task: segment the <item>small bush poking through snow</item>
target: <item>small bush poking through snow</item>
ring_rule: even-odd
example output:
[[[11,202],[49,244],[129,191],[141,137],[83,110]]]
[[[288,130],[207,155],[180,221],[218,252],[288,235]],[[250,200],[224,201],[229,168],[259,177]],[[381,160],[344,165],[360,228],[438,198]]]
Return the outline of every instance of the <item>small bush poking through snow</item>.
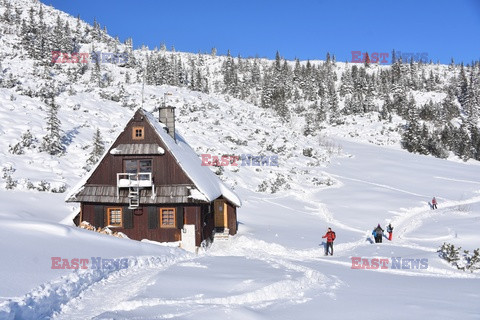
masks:
[[[2,178],[5,180],[5,188],[9,190],[13,189],[17,186],[18,182],[18,181],[13,179],[11,175],[15,170],[11,164],[8,164],[4,166],[2,170],[3,172]]]
[[[13,146],[9,145],[9,152],[16,155],[20,155],[25,153],[24,149],[27,148],[27,149],[31,149],[35,148],[38,141],[31,133],[29,129],[21,136],[21,140],[18,143]]]
[[[476,270],[480,269],[480,248],[478,248],[473,251],[473,255],[470,254],[468,250],[464,250],[460,255],[461,247],[456,248],[453,244],[444,243],[437,252],[439,253],[439,256],[460,270],[466,271],[468,270],[472,272]]]

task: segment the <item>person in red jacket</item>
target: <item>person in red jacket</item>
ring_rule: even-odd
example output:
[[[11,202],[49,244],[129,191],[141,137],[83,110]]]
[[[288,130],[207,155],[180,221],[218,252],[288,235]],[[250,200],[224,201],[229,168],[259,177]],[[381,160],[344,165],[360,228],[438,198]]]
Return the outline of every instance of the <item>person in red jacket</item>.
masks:
[[[325,249],[325,255],[327,256],[329,252],[329,248],[331,248],[331,254],[333,257],[333,241],[335,240],[336,236],[334,231],[329,227],[327,233],[321,238],[325,238],[327,239],[327,243]]]
[[[433,197],[432,202],[432,209],[437,209],[437,201],[435,197]]]

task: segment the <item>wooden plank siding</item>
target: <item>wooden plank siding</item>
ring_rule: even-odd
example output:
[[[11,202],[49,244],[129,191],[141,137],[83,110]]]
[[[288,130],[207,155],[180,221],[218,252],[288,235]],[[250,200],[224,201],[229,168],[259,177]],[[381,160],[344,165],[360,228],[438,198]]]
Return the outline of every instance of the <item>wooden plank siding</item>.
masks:
[[[123,161],[137,159],[152,159],[152,174],[155,185],[188,184],[194,184],[188,177],[158,136],[154,128],[152,128],[146,119],[140,120],[138,112],[127,125],[127,126],[114,143],[106,156],[87,181],[87,185],[105,185],[116,186],[116,181],[117,173],[125,173]],[[165,155],[115,155],[109,154],[111,150],[122,144],[133,144],[156,144],[165,150]],[[132,140],[132,128],[138,126],[144,127],[144,139],[140,140]]]
[[[203,203],[207,202],[189,197],[189,188],[195,188],[195,185],[170,185],[166,186],[155,186],[155,197],[152,198],[152,193],[151,188],[140,189],[140,203],[143,204],[179,203]],[[119,191],[119,197],[116,196],[117,191],[116,187],[101,185],[87,185],[75,195],[75,200],[81,202],[129,204],[128,192],[128,188],[121,188]]]
[[[208,205],[194,206],[185,206],[185,204],[168,204],[160,206],[143,206],[131,211],[127,206],[123,206],[123,218],[131,217],[131,221],[128,221],[130,227],[129,229],[125,219],[123,227],[110,227],[111,230],[124,233],[130,238],[136,240],[147,239],[160,242],[171,242],[180,241],[183,224],[194,224],[196,229],[196,245],[200,246],[201,242],[212,235],[209,233],[202,232],[204,219],[202,213],[207,212]],[[106,204],[84,203],[81,205],[82,215],[82,221],[86,221],[96,227],[103,227],[107,225],[107,208],[118,207],[118,204]],[[183,208],[183,221],[177,221],[177,225],[173,228],[160,228],[160,208]],[[178,209],[177,215],[182,216]],[[156,215],[152,218],[152,212]]]

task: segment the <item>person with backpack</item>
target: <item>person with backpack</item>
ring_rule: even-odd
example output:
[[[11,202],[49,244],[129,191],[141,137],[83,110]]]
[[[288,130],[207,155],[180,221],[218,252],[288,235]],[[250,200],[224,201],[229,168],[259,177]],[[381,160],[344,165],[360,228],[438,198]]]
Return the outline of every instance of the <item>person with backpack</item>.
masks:
[[[383,234],[384,230],[381,227],[379,223],[378,225],[374,230],[374,235],[376,244],[377,243],[382,243]]]
[[[389,234],[388,239],[390,241],[392,240],[393,230],[393,226],[392,228],[391,223],[388,223],[390,224],[386,227],[388,228],[386,229]]]
[[[335,240],[336,236],[334,231],[329,227],[327,233],[321,238],[325,238],[327,239],[327,243],[325,249],[325,255],[327,256],[329,252],[329,248],[331,248],[331,254],[333,257],[333,241]]]
[[[437,201],[435,197],[433,197],[432,202],[432,207],[433,211],[435,209],[437,209]]]

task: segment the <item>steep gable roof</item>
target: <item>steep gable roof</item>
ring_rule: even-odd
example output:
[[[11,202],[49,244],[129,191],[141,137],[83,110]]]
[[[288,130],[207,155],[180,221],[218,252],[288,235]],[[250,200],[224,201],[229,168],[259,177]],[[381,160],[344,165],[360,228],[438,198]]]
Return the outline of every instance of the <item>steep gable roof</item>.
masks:
[[[198,190],[191,190],[191,196],[199,200],[205,200],[210,202],[222,196],[236,206],[241,206],[241,201],[237,195],[230,189],[206,166],[201,166],[201,162],[198,156],[195,152],[188,144],[182,136],[175,132],[176,141],[165,131],[165,125],[161,123],[150,113],[142,109],[138,109],[135,114],[139,113],[144,116],[148,123],[152,128],[175,159],[184,172],[193,183]],[[107,150],[97,164],[72,190],[67,197],[67,201],[76,202],[75,196],[85,187],[87,181],[99,165],[104,159],[113,145],[121,133],[115,139],[113,144]]]
[[[167,148],[175,158],[184,171],[196,186],[201,193],[211,202],[221,196],[228,200],[237,206],[241,206],[241,201],[237,195],[229,188],[206,166],[201,166],[201,161],[196,153],[188,144],[182,136],[175,132],[176,142],[173,139],[165,130],[165,126],[161,123],[150,113],[144,110],[141,110],[149,123],[155,130]]]

